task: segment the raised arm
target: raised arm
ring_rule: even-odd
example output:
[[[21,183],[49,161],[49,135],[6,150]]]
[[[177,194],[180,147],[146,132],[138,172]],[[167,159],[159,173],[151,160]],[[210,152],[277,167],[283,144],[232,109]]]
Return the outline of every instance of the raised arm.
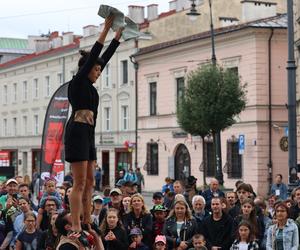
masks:
[[[109,31],[111,27],[113,22],[114,16],[110,16],[105,19],[105,24],[103,29],[99,37],[92,48],[89,54],[88,53],[88,57],[84,64],[81,66],[78,72],[75,77],[77,79],[88,75],[90,71],[93,67],[103,47],[104,42]]]
[[[115,52],[120,43],[119,42],[120,39],[124,28],[120,28],[116,31],[114,39],[112,40],[110,44],[101,57],[103,60],[103,64],[101,66],[101,70],[102,72],[104,68],[111,58]]]

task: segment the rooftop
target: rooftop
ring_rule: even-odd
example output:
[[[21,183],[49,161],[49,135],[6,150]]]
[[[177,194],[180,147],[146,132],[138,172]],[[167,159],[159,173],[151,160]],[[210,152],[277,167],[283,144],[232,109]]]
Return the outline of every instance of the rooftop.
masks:
[[[223,34],[240,30],[251,27],[258,28],[280,28],[284,29],[287,28],[287,14],[282,14],[272,17],[265,18],[249,22],[235,25],[231,25],[229,26],[216,29],[214,31],[215,36]],[[142,48],[134,55],[137,56],[142,55],[162,49],[189,42],[210,37],[212,32],[206,31],[201,33],[177,39],[170,41],[157,44]]]

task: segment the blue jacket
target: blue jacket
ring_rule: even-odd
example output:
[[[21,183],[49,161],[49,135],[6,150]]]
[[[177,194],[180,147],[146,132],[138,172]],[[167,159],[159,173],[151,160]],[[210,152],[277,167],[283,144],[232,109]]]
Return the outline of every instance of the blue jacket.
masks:
[[[276,184],[273,184],[271,188],[271,194],[276,195],[282,200],[286,200],[288,196],[288,190],[287,186],[283,183],[279,184],[280,185]],[[278,190],[277,193],[276,192],[276,190]],[[278,196],[277,194],[278,192],[279,194]]]
[[[292,219],[288,219],[286,224],[283,229],[283,244],[284,250],[297,250],[299,245],[299,241],[298,228],[297,226]],[[269,227],[268,232],[267,239],[266,250],[276,250],[275,241],[276,243],[276,236],[279,230],[277,224],[276,224]]]
[[[202,194],[202,195],[204,198],[206,202],[206,209],[209,211],[211,211],[211,201],[213,197],[225,197],[225,195],[219,188],[216,192],[212,192],[212,190],[210,189],[205,190]]]

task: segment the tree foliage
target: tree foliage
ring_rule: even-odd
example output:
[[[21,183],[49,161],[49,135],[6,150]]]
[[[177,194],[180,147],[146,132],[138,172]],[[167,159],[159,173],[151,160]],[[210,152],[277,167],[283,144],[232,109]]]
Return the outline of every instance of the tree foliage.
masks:
[[[210,134],[214,134],[223,130],[233,125],[236,121],[235,119],[240,112],[245,109],[246,101],[246,85],[242,85],[238,74],[232,70],[223,68],[215,65],[209,64],[195,70],[188,75],[187,84],[182,100],[179,100],[177,110],[177,117],[179,125],[187,132],[193,135],[197,135],[204,136]]]

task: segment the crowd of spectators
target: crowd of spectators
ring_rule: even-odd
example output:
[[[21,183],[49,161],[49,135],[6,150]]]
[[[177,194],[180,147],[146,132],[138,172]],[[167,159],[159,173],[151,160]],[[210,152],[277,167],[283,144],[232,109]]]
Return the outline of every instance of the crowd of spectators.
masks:
[[[136,172],[130,171],[122,171],[114,187],[101,187],[96,183],[91,205],[92,211],[90,224],[84,226],[84,235],[71,231],[71,216],[69,208],[69,196],[72,189],[72,174],[67,175],[63,184],[57,187],[56,179],[51,177],[44,180],[42,191],[38,193],[34,192],[35,182],[30,183],[20,176],[8,180],[0,186],[0,250],[55,250],[91,249],[100,250],[148,250],[154,249],[183,250],[189,249],[230,250],[272,250],[295,250],[299,248],[300,204],[300,187],[296,187],[289,197],[281,175],[277,175],[268,197],[257,196],[250,184],[238,180],[235,190],[222,191],[217,180],[212,178],[207,188],[197,189],[197,179],[193,176],[189,176],[185,181],[166,178],[161,190],[152,194],[152,206],[148,209],[141,191],[143,182],[138,182]]]

